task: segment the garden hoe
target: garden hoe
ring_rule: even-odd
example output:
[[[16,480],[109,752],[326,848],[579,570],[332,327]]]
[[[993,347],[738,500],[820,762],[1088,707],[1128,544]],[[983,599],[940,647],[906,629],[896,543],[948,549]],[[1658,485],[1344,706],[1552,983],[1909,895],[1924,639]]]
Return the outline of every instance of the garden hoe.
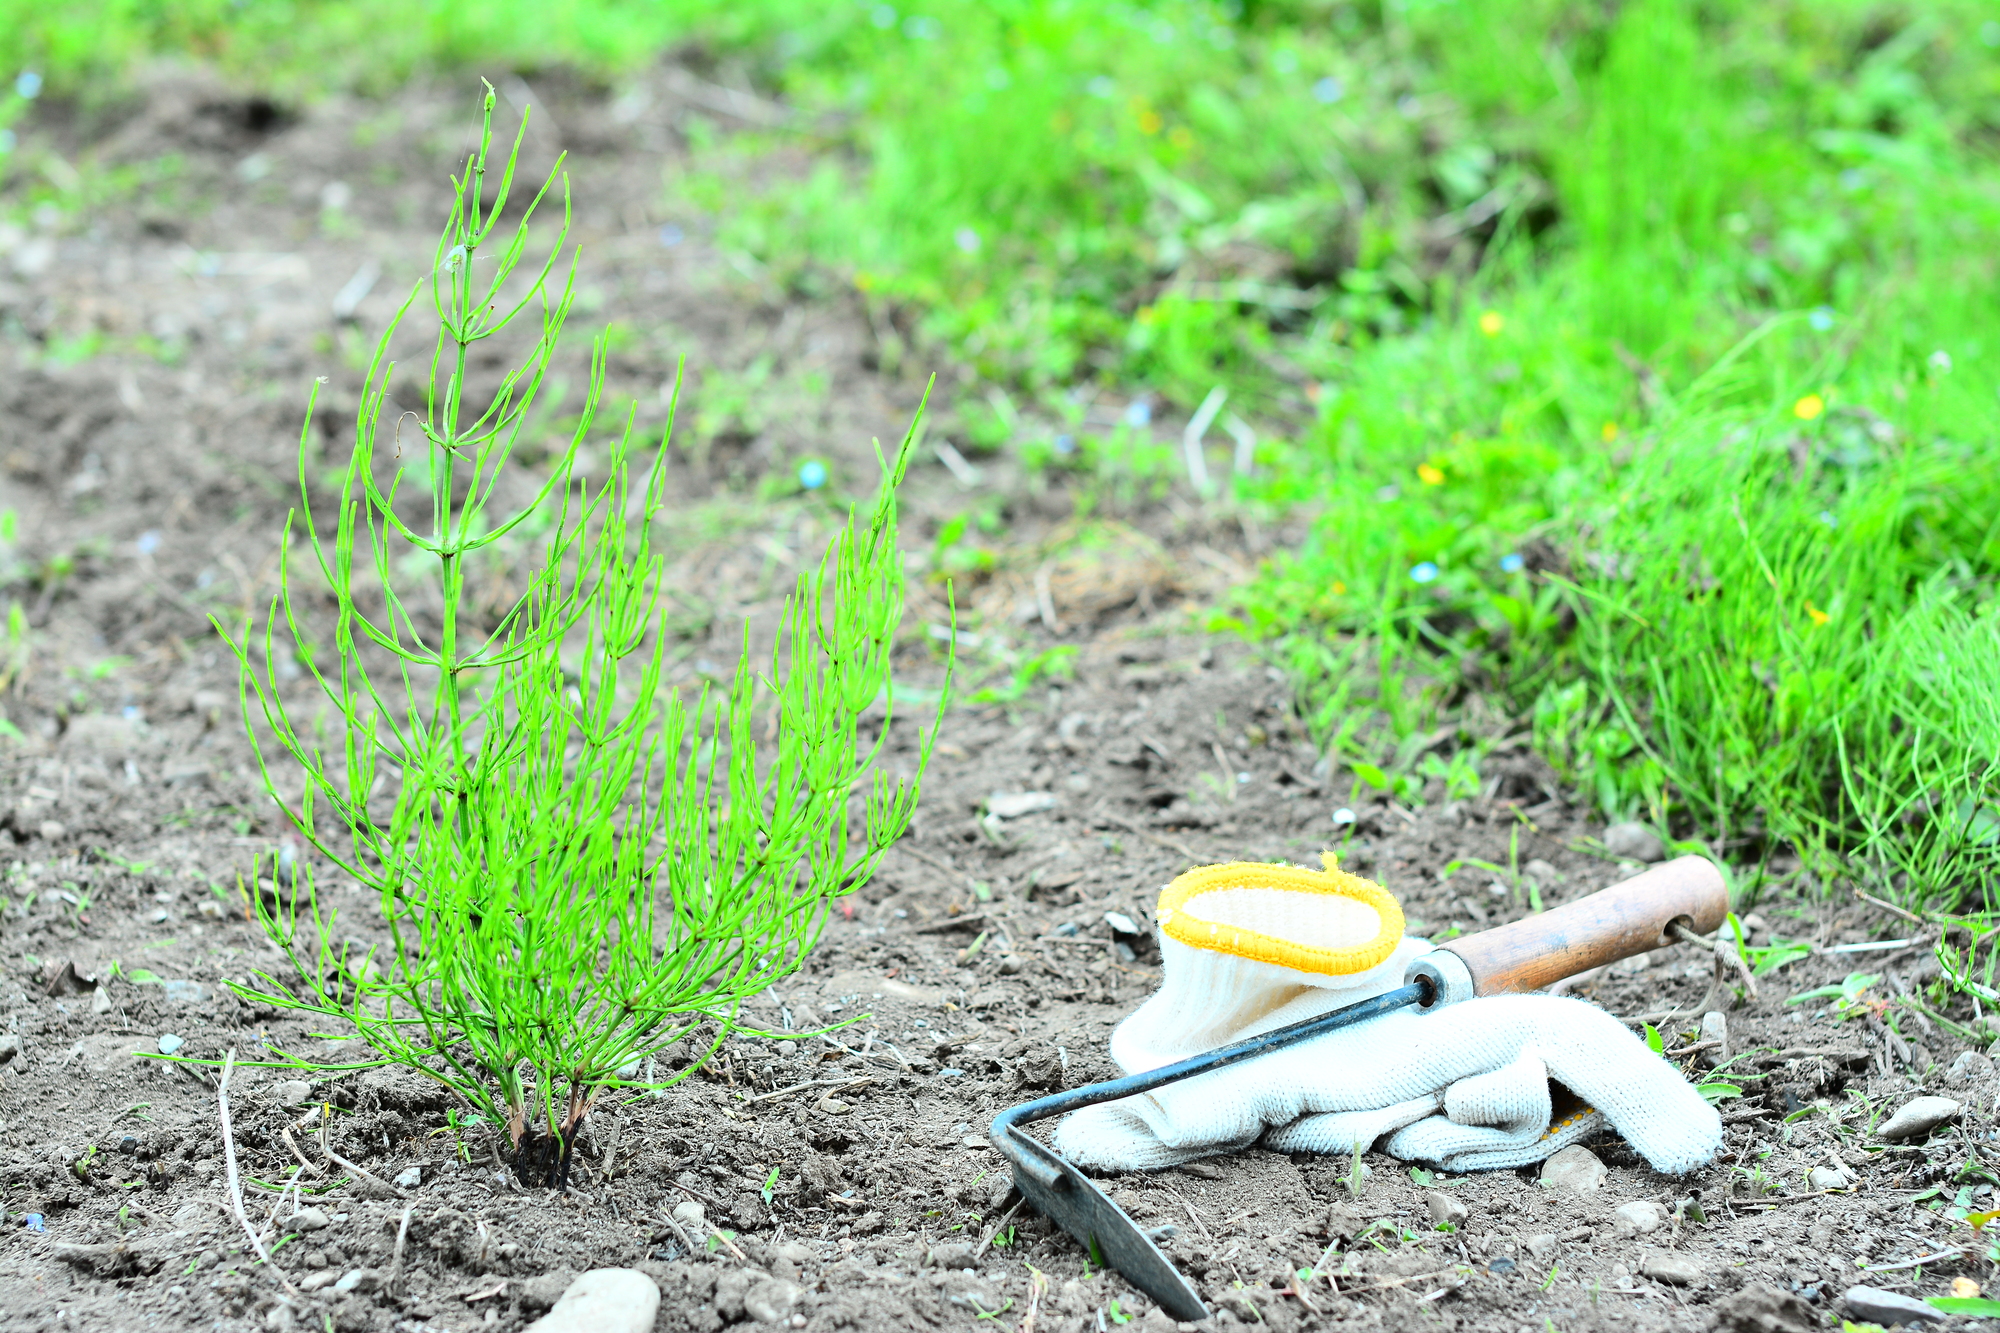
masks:
[[[1398,989],[1164,1067],[1051,1095],[1004,1111],[992,1121],[990,1140],[1013,1168],[1014,1184],[1024,1198],[1085,1245],[1099,1264],[1115,1268],[1177,1320],[1198,1322],[1209,1314],[1196,1292],[1139,1227],[1073,1164],[1022,1129],[1029,1122],[1144,1093],[1408,1007],[1425,1013],[1476,996],[1533,991],[1592,968],[1669,945],[1685,932],[1711,933],[1722,924],[1728,909],[1727,891],[1718,868],[1704,858],[1687,855],[1620,884],[1520,921],[1451,941],[1415,959]]]

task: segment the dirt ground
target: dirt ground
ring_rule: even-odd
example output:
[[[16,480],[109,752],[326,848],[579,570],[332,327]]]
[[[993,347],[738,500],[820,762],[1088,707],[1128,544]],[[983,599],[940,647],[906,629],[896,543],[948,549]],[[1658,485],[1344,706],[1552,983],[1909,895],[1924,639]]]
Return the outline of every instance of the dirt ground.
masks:
[[[58,147],[116,183],[86,208],[0,238],[0,506],[20,517],[6,575],[31,629],[0,706],[20,738],[1,743],[0,1160],[6,1215],[0,1302],[8,1330],[519,1329],[585,1268],[636,1265],[660,1283],[662,1331],[765,1319],[811,1329],[1004,1325],[1062,1332],[1171,1321],[1028,1210],[1016,1212],[985,1125],[1003,1106],[1112,1073],[1105,1038],[1157,980],[1149,923],[1157,889],[1188,865],[1245,858],[1312,862],[1329,845],[1402,899],[1414,933],[1480,929],[1528,910],[1452,860],[1519,858],[1552,905],[1632,874],[1520,744],[1495,751],[1479,798],[1399,808],[1328,774],[1303,736],[1281,677],[1241,643],[1192,636],[1186,612],[1290,534],[1171,500],[1100,515],[1129,535],[1106,555],[961,587],[972,623],[1025,649],[1074,644],[1075,676],[950,713],[913,834],[837,916],[805,972],[765,997],[756,1015],[775,1031],[870,1015],[834,1037],[732,1040],[716,1063],[666,1096],[613,1101],[597,1112],[569,1194],[522,1187],[446,1125],[444,1096],[413,1076],[378,1070],[302,1090],[263,1070],[232,1076],[235,1139],[247,1175],[277,1181],[295,1164],[286,1129],[322,1100],[338,1108],[328,1146],[390,1183],[289,1200],[247,1191],[299,1296],[250,1261],[226,1203],[214,1078],[135,1056],[174,1037],[187,1055],[325,1048],[298,1023],[236,1000],[223,984],[277,957],[243,916],[236,880],[285,833],[258,792],[236,709],[233,664],[206,621],[270,598],[307,385],[327,375],[317,449],[338,463],[363,349],[430,255],[445,173],[464,149],[471,79],[412,89],[391,103],[272,108],[187,73],[159,76],[132,105],[57,124]],[[1614,1136],[1594,1146],[1610,1172],[1596,1193],[1550,1191],[1533,1170],[1427,1181],[1379,1154],[1357,1198],[1345,1162],[1256,1151],[1108,1183],[1211,1303],[1216,1326],[1791,1330],[1839,1325],[1841,1293],[1856,1283],[1930,1296],[1991,1271],[1966,1227],[1939,1214],[1991,1206],[1996,1092],[1992,1066],[1904,1009],[1897,1026],[1784,999],[1862,968],[1917,986],[1936,970],[1924,931],[1878,908],[1794,882],[1765,894],[1753,925],[1826,947],[1905,938],[1890,950],[1805,957],[1728,1012],[1727,1153],[1689,1180],[1657,1176]],[[849,291],[789,287],[712,245],[713,221],[676,211],[672,183],[691,139],[734,128],[717,87],[666,69],[621,91],[548,84],[535,153],[569,149],[582,246],[580,328],[621,320],[638,334],[613,355],[611,395],[657,429],[675,355],[689,358],[694,443],[674,463],[684,681],[715,669],[826,535],[825,514],[769,490],[809,454],[866,483],[870,437],[897,438],[923,390],[906,333]],[[1075,520],[1070,492],[992,457],[974,481],[928,456],[911,478],[904,541],[915,550],[975,501],[1001,515],[1003,544],[1032,558]],[[1693,1074],[1722,1054],[1698,1033],[1710,962],[1678,945],[1577,987],[1619,1016],[1649,1015]],[[1884,1144],[1874,1122],[1921,1090],[1963,1103],[1929,1139]],[[943,616],[935,591],[914,598],[905,677],[936,681],[923,624]],[[1650,1199],[1674,1219],[1648,1234],[1622,1234],[1613,1209]],[[952,439],[954,392],[977,388],[946,372],[934,436]],[[1046,808],[1003,820],[990,797],[1047,792]],[[1455,1230],[1434,1228],[1427,1188],[1466,1205]]]

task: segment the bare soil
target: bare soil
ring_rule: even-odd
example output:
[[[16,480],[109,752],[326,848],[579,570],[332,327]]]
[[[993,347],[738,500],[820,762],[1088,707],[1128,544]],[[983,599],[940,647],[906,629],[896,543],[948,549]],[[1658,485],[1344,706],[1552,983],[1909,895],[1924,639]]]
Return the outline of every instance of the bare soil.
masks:
[[[428,262],[446,169],[463,155],[469,78],[376,102],[277,109],[181,71],[114,113],[77,111],[58,146],[122,185],[9,245],[0,282],[0,505],[21,518],[8,591],[29,616],[31,651],[0,702],[20,738],[1,746],[0,1029],[16,1043],[0,1066],[0,1306],[9,1330],[519,1329],[583,1269],[636,1265],[662,1286],[662,1331],[755,1320],[777,1278],[801,1289],[789,1325],[811,1329],[1013,1325],[1062,1333],[1167,1317],[1028,1210],[1017,1211],[984,1128],[1005,1105],[1111,1074],[1105,1038],[1158,980],[1147,928],[1157,890],[1186,866],[1234,858],[1312,862],[1330,845],[1401,898],[1417,932],[1482,929],[1529,909],[1454,860],[1531,861],[1551,904],[1627,876],[1538,759],[1503,745],[1478,799],[1399,807],[1329,774],[1302,733],[1282,677],[1245,645],[1191,635],[1188,613],[1290,533],[1171,500],[1098,515],[1129,535],[1102,554],[1041,563],[1076,520],[1066,487],[986,458],[976,487],[927,457],[908,492],[906,544],[920,549],[949,515],[986,504],[1018,559],[959,591],[971,624],[1030,648],[1074,644],[1075,677],[950,712],[915,830],[864,892],[843,903],[806,971],[762,999],[757,1017],[776,1032],[869,1015],[831,1037],[732,1040],[714,1064],[670,1093],[601,1107],[567,1195],[519,1184],[476,1132],[458,1144],[439,1092],[412,1074],[374,1070],[310,1089],[336,1109],[327,1146],[394,1186],[395,1198],[353,1182],[307,1198],[328,1224],[307,1230],[272,1190],[246,1190],[299,1297],[249,1259],[227,1203],[214,1075],[136,1057],[171,1034],[191,1056],[329,1050],[298,1023],[237,1000],[223,984],[277,958],[243,914],[237,880],[285,834],[254,779],[229,656],[208,624],[269,601],[307,385],[326,375],[314,460],[339,462],[371,337],[335,317],[332,299],[371,263],[382,273],[353,314],[375,330]],[[1936,967],[1919,927],[1799,881],[1755,905],[1771,931],[1825,945],[1917,937],[1887,952],[1807,957],[1729,1008],[1728,1152],[1688,1180],[1657,1176],[1614,1136],[1596,1146],[1610,1176],[1595,1194],[1552,1193],[1532,1170],[1427,1182],[1379,1154],[1358,1197],[1341,1162],[1252,1151],[1109,1186],[1199,1284],[1220,1326],[1790,1330],[1826,1326],[1854,1282],[1934,1296],[1991,1270],[1937,1206],[1990,1207],[1996,1082],[1952,1037],[1900,1010],[1896,1026],[1784,999],[1862,968],[1918,986]],[[830,511],[779,494],[806,454],[865,490],[872,437],[898,438],[923,390],[896,317],[833,285],[783,287],[713,244],[713,223],[666,206],[696,112],[728,101],[666,69],[619,94],[551,81],[533,152],[570,151],[586,326],[618,319],[637,333],[612,356],[610,395],[657,430],[675,355],[689,358],[688,443],[673,465],[684,682],[715,671],[827,537]],[[1578,987],[1618,1015],[1651,1015],[1695,1077],[1719,1054],[1695,1039],[1711,964],[1679,945]],[[284,1132],[303,1112],[284,1076],[242,1069],[230,1081],[236,1145],[247,1176],[280,1181],[297,1161]],[[1921,1089],[1965,1104],[1928,1142],[1882,1144],[1871,1121]],[[913,598],[904,677],[935,684],[939,591]],[[1613,1208],[1652,1199],[1680,1219],[1645,1236],[1620,1235]],[[1050,808],[1006,820],[984,813],[991,796],[1049,792]],[[1445,1190],[1470,1210],[1453,1232],[1434,1229],[1424,1189]],[[671,1218],[691,1200],[731,1238],[711,1243]],[[953,435],[953,392],[978,386],[947,373],[935,433]],[[308,1186],[334,1178],[302,1129]],[[1852,1189],[1813,1188],[1812,1168],[1839,1167]],[[1687,1281],[1656,1278],[1664,1254],[1690,1262]],[[746,174],[805,165],[745,157]]]

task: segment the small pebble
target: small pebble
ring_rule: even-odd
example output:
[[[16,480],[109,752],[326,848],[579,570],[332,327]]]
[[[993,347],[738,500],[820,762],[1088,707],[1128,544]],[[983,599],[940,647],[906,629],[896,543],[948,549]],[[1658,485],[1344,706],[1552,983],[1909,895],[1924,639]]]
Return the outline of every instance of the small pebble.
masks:
[[[1538,1259],[1546,1259],[1555,1252],[1559,1240],[1554,1234],[1544,1233],[1528,1237],[1524,1244],[1530,1255]]]
[[[672,1214],[674,1220],[684,1227],[705,1228],[706,1224],[705,1207],[701,1203],[689,1200],[676,1205]]]
[[[1947,1316],[1924,1301],[1899,1293],[1866,1286],[1855,1286],[1846,1292],[1844,1299],[1847,1314],[1853,1322],[1889,1326],[1903,1324],[1944,1322]]]
[[[1663,1252],[1656,1252],[1647,1255],[1642,1261],[1639,1271],[1645,1276],[1664,1283],[1682,1286],[1692,1285],[1699,1282],[1704,1276],[1703,1269],[1692,1260],[1678,1254]]]
[[[163,1055],[172,1056],[184,1046],[184,1039],[178,1035],[169,1033],[160,1036],[157,1043],[159,1052]]]
[[[1967,1051],[1960,1054],[1949,1067],[1947,1074],[1948,1081],[1962,1084],[1994,1081],[1996,1075],[1995,1066],[1989,1058],[1977,1052]]]
[[[1469,1216],[1469,1209],[1462,1201],[1450,1194],[1439,1190],[1425,1191],[1424,1198],[1433,1224],[1440,1226],[1449,1224],[1455,1228],[1463,1225]]]
[[[1843,1171],[1837,1171],[1830,1167],[1816,1167],[1808,1172],[1808,1187],[1815,1190],[1832,1190],[1849,1188],[1853,1184],[1851,1177]]]
[[[393,1184],[402,1189],[414,1189],[421,1185],[423,1174],[421,1166],[411,1166],[396,1175],[393,1179]]]
[[[0,1064],[4,1064],[18,1056],[21,1049],[21,1044],[19,1036],[13,1033],[0,1034]]]
[[[1628,1237],[1649,1233],[1658,1229],[1664,1221],[1663,1211],[1658,1204],[1650,1201],[1634,1201],[1619,1206],[1613,1213],[1613,1227],[1618,1235]]]
[[[310,1232],[326,1229],[330,1224],[330,1219],[326,1213],[315,1207],[306,1207],[298,1210],[296,1214],[288,1220],[288,1225],[301,1232]]]
[[[380,1275],[371,1269],[357,1268],[346,1273],[333,1283],[333,1291],[343,1295],[355,1292],[369,1292],[379,1287],[381,1283]]]
[[[98,1014],[109,1013],[114,1006],[106,988],[100,986],[94,991],[91,1008],[93,1013]]]
[[[799,1285],[781,1278],[767,1277],[753,1283],[745,1293],[743,1300],[744,1312],[753,1319],[765,1323],[787,1322],[803,1293]]]
[[[660,1301],[660,1292],[653,1279],[635,1269],[613,1268],[587,1271],[570,1285],[549,1313],[528,1327],[528,1333],[646,1333],[653,1328]]]
[[[1960,1103],[1951,1099],[1934,1096],[1920,1096],[1905,1104],[1877,1129],[1877,1137],[1890,1141],[1900,1141],[1925,1137],[1938,1127],[1956,1117],[1962,1108]]]
[[[1589,1150],[1579,1145],[1573,1145],[1560,1150],[1543,1164],[1540,1180],[1545,1188],[1581,1194],[1597,1191],[1602,1186],[1608,1173],[1603,1163]]]
[[[312,1088],[308,1082],[301,1080],[292,1080],[280,1084],[275,1090],[276,1099],[281,1106],[290,1107],[300,1106],[311,1100]]]
[[[1636,822],[1627,821],[1610,825],[1605,831],[1603,840],[1607,851],[1618,858],[1651,863],[1663,860],[1666,850],[1657,835],[1644,825]]]

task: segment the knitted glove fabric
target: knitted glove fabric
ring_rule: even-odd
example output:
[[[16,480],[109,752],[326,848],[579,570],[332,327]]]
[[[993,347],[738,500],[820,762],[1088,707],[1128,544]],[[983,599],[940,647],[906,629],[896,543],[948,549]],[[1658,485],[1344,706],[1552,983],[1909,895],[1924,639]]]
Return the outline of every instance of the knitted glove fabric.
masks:
[[[1376,884],[1340,870],[1329,855],[1324,872],[1264,863],[1236,863],[1191,869],[1163,890],[1156,910],[1165,984],[1113,1032],[1110,1054],[1127,1072],[1143,1072],[1400,986],[1407,963],[1427,949],[1423,941],[1404,939],[1401,906]]]
[[[1110,1169],[1158,1168],[1264,1141],[1277,1150],[1346,1153],[1378,1142],[1397,1158],[1435,1162],[1451,1170],[1499,1169],[1535,1162],[1600,1130],[1608,1120],[1659,1170],[1679,1174],[1706,1164],[1721,1147],[1721,1119],[1678,1074],[1613,1017],[1582,1001],[1543,995],[1506,995],[1475,999],[1428,1014],[1401,1011],[1147,1094],[1074,1112],[1058,1127],[1056,1148],[1079,1165]],[[1406,962],[1429,946],[1401,938],[1401,910],[1378,887],[1350,875],[1245,864],[1191,871],[1163,892],[1159,913],[1164,969],[1163,987],[1113,1033],[1112,1054],[1128,1072],[1138,1072],[1365,998],[1400,984]],[[1343,899],[1341,904],[1299,902],[1299,896]],[[1361,940],[1371,919],[1378,933]]]

